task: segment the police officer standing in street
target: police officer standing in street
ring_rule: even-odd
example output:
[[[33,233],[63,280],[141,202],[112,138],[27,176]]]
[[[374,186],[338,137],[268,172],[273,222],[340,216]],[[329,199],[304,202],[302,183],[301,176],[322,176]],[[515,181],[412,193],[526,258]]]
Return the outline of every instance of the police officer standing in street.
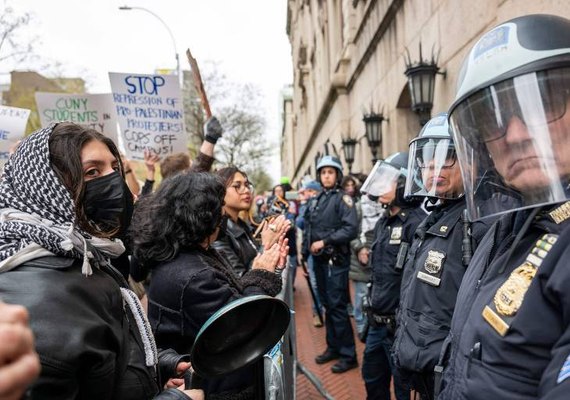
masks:
[[[383,161],[378,161],[361,189],[362,193],[381,204],[385,209],[385,215],[377,223],[374,229],[374,237],[370,251],[366,247],[360,250],[359,257],[367,257],[372,270],[372,279],[369,298],[369,306],[366,313],[369,321],[369,329],[363,359],[362,374],[365,384],[368,400],[390,400],[390,387],[391,377],[394,376],[394,389],[397,400],[409,400],[409,390],[401,383],[399,373],[391,361],[390,350],[393,344],[396,327],[395,313],[399,304],[401,279],[405,259],[415,231],[420,222],[426,217],[426,213],[420,206],[422,202],[421,197],[408,200],[403,196],[407,174],[408,152],[399,152],[391,155]]]
[[[326,155],[319,160],[317,167],[317,175],[323,190],[318,196],[311,201],[305,220],[308,225],[308,238],[309,248],[314,260],[314,265],[319,297],[325,309],[325,319],[327,350],[316,358],[316,363],[321,364],[338,359],[337,363],[331,367],[333,373],[342,373],[358,366],[355,349],[355,343],[352,328],[346,306],[349,301],[348,278],[350,263],[350,241],[358,235],[358,224],[357,215],[352,198],[340,189],[340,184],[342,177],[342,165],[337,157]]]
[[[445,367],[440,400],[511,399],[569,399],[570,395],[570,165],[570,20],[550,15],[528,15],[505,22],[484,34],[469,53],[463,65],[455,101],[450,110],[449,118],[466,184],[466,192],[470,217],[475,220],[491,215],[504,214],[487,234],[474,255],[459,292],[447,348],[441,355]],[[511,207],[505,207],[505,198],[511,200]]]
[[[401,290],[401,300],[396,337],[393,349],[395,363],[403,377],[422,399],[433,400],[434,368],[438,361],[443,342],[449,331],[457,293],[472,252],[488,228],[488,223],[479,222],[469,226],[463,215],[466,206],[462,178],[454,144],[450,137],[446,114],[442,113],[431,119],[424,127],[417,138],[410,143],[409,177],[406,182],[406,195],[427,197],[426,207],[431,213],[419,226],[415,234],[405,267]]]

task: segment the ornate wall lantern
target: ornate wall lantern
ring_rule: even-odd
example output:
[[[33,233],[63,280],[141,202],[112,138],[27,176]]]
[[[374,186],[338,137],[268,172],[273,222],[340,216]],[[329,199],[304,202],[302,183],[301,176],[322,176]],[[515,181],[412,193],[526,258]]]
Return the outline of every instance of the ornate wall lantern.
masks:
[[[369,114],[364,114],[363,119],[365,126],[365,134],[367,141],[372,153],[372,159],[373,165],[377,160],[377,153],[382,141],[382,123],[385,119],[382,113],[376,113],[372,110]]]
[[[408,77],[408,84],[411,101],[411,109],[418,114],[420,125],[422,126],[430,120],[433,103],[435,80],[436,74],[446,75],[446,72],[439,72],[439,68],[437,65],[437,57],[432,52],[432,56],[431,60],[423,60],[421,42],[419,48],[420,61],[416,63],[412,63],[409,53],[406,48],[407,56],[405,75]]]
[[[350,175],[352,172],[352,165],[354,161],[355,157],[355,148],[358,141],[355,139],[350,137],[342,138],[342,149],[344,154],[344,158],[348,166],[348,170]]]

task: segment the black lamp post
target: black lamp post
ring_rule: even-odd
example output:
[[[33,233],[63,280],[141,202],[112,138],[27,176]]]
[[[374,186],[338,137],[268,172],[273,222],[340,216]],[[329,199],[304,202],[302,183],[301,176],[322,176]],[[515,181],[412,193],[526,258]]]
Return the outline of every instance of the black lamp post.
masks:
[[[317,152],[314,158],[314,161],[315,171],[317,171],[317,167],[321,157],[322,156],[320,152]]]
[[[347,162],[348,166],[349,174],[353,173],[352,172],[352,165],[354,161],[355,157],[355,148],[357,143],[356,139],[349,137],[347,137],[342,139],[342,147],[344,155],[345,161]]]
[[[409,90],[411,99],[411,109],[418,114],[421,127],[431,119],[431,112],[433,105],[435,78],[436,74],[441,74],[445,76],[445,72],[439,72],[436,59],[433,55],[430,61],[422,59],[421,42],[419,46],[420,62],[413,64],[410,59],[409,53],[405,73],[408,79]]]
[[[366,114],[362,117],[365,124],[365,128],[367,141],[372,153],[372,159],[373,165],[377,160],[377,152],[380,145],[382,141],[382,123],[385,119],[383,114],[378,114],[374,112],[369,113],[371,114]]]

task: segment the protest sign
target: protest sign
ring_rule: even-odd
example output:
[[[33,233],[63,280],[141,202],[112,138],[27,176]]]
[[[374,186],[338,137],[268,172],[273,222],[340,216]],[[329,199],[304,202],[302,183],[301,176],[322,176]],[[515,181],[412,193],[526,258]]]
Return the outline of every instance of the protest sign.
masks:
[[[53,122],[69,121],[98,131],[111,139],[118,145],[117,122],[115,109],[111,94],[70,94],[37,92],[35,96],[41,125],[43,128]]]
[[[0,170],[9,158],[9,154],[10,148],[23,138],[27,122],[30,114],[30,110],[13,107],[4,106],[0,106]]]
[[[171,154],[179,152],[187,152],[187,136],[184,125],[184,118],[181,95],[177,76],[169,75],[147,75],[116,73],[109,73],[112,91],[122,138],[128,158],[135,160],[144,160],[144,150],[151,150],[162,158]]]

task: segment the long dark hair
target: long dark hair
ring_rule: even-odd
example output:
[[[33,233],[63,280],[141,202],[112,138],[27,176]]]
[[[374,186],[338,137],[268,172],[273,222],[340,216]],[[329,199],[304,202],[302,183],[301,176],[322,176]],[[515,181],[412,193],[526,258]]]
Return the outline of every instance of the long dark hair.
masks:
[[[248,177],[246,173],[235,166],[227,166],[216,171],[216,174],[221,178],[224,183],[226,187],[228,187],[232,184],[235,174],[238,173],[242,174],[247,181]]]
[[[342,178],[340,186],[344,190],[345,186],[349,183],[347,182],[352,182],[354,185],[354,192],[353,196],[354,198],[358,198],[361,196],[360,189],[361,184],[359,180],[355,177],[351,175],[347,175]]]
[[[198,246],[212,234],[221,223],[223,202],[225,194],[225,186],[220,178],[210,173],[200,172],[186,172],[171,177],[163,181],[156,192],[140,200],[134,214],[131,226],[131,235],[133,239],[135,256],[145,267],[151,267],[158,263],[172,260],[178,255],[181,249],[187,249]]]
[[[123,168],[119,151],[113,141],[96,130],[68,122],[64,122],[56,125],[51,134],[49,140],[50,161],[53,169],[58,177],[71,194],[73,200],[75,205],[75,210],[78,226],[86,232],[92,235],[100,237],[111,237],[116,233],[116,229],[111,232],[100,231],[89,222],[84,210],[83,200],[85,185],[83,167],[81,159],[81,151],[84,145],[93,140],[104,143],[118,162],[121,174],[124,178]]]

